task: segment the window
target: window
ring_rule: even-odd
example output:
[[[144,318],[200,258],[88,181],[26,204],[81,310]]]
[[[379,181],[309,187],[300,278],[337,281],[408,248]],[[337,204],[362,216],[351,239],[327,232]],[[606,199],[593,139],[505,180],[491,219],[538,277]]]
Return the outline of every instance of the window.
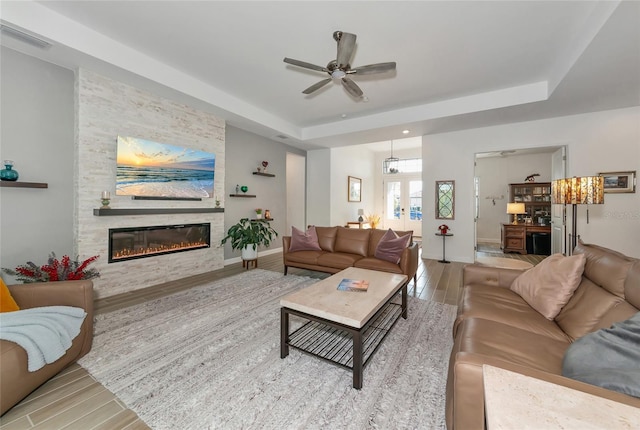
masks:
[[[422,172],[422,158],[413,158],[411,159],[399,159],[391,169],[387,170],[387,166],[383,165],[383,174],[408,173],[417,173]],[[397,168],[397,171],[393,170]]]

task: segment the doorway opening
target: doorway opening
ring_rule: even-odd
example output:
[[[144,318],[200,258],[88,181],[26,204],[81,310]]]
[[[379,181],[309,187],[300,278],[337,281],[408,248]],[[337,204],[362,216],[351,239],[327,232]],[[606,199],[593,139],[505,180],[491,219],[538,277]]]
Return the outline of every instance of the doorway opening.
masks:
[[[530,260],[535,263],[546,255],[537,255],[533,251],[527,252],[527,239],[534,239],[525,232],[523,237],[513,238],[511,247],[504,246],[513,232],[507,228],[508,235],[505,234],[505,227],[512,223],[512,215],[507,214],[507,204],[515,202],[519,197],[511,195],[514,189],[513,184],[530,184],[532,190],[546,189],[542,185],[565,176],[565,146],[555,146],[479,153],[475,154],[474,189],[474,205],[475,257],[488,255],[492,256]],[[547,204],[549,211],[543,219],[536,211],[536,216],[529,216],[527,222],[534,227],[539,225],[546,227],[550,241],[549,253],[563,252],[562,248],[564,225],[562,216],[557,215],[563,211],[560,205]],[[535,206],[536,199],[544,199],[548,197],[538,196],[532,191],[532,195],[524,197],[523,203]],[[519,252],[510,252],[516,245],[517,240],[523,241]],[[532,203],[527,202],[526,198],[532,198]]]

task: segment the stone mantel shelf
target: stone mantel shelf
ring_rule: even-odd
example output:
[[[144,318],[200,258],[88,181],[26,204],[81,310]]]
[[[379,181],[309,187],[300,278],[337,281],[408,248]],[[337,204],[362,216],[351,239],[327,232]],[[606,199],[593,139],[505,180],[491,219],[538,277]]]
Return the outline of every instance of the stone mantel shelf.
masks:
[[[225,208],[155,208],[123,209],[101,209],[94,209],[93,212],[94,216],[116,216],[139,215],[151,215],[174,214],[201,213],[223,213]]]

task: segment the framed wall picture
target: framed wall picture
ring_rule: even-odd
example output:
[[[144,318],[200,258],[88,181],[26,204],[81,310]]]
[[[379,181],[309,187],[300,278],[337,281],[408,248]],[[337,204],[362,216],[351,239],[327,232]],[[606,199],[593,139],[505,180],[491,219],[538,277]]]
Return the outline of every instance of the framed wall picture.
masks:
[[[450,180],[448,181],[436,181],[435,199],[436,197],[435,206],[435,215],[436,219],[444,219],[453,220],[455,217],[455,181]]]
[[[361,202],[361,192],[362,180],[356,177],[348,176],[348,202]]]
[[[598,174],[604,178],[604,193],[635,193],[636,183],[636,171],[622,171],[620,172],[605,172]]]

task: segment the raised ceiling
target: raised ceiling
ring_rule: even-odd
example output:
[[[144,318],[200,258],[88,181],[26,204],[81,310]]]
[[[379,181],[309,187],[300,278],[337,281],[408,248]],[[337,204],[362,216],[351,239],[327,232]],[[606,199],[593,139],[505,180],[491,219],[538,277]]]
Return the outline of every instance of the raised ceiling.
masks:
[[[409,129],[412,136],[640,105],[640,2],[574,1],[453,2],[449,1],[330,2],[238,1],[3,1],[0,5],[2,23],[52,42],[49,50],[38,49],[3,34],[2,45],[70,68],[83,67],[215,113],[232,125],[304,149],[341,146],[403,138],[402,129]],[[336,56],[335,29],[358,35],[352,66],[391,61],[397,62],[396,73],[354,77],[369,101],[352,99],[341,86],[333,82],[308,97],[300,92],[326,75],[283,63],[285,56],[324,66]]]

